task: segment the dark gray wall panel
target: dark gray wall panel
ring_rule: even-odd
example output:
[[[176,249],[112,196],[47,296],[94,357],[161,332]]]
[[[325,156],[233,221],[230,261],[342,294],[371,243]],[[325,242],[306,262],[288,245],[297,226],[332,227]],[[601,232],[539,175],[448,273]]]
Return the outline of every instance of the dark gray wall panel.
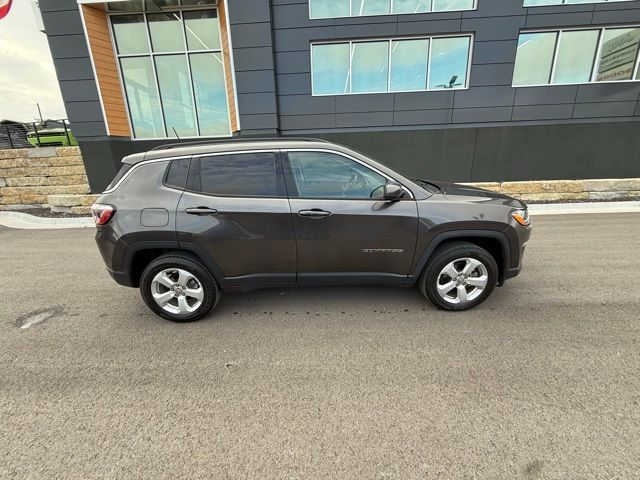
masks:
[[[484,64],[489,64],[506,63],[513,64],[515,58],[517,46],[517,40],[513,39],[496,41],[478,41],[477,38],[474,45],[473,60],[473,65]]]
[[[275,80],[272,70],[260,70],[256,71],[250,71],[236,72],[236,88],[244,93],[254,93],[275,92]]]
[[[78,9],[74,10],[54,11],[42,12],[42,17],[46,30],[47,36],[58,35],[84,34],[84,32]]]
[[[450,123],[452,111],[449,109],[443,109],[439,110],[424,110],[402,111],[396,112],[394,116],[394,125],[401,126],[411,126],[443,124]]]
[[[239,108],[241,112],[248,114],[260,114],[269,113],[274,114],[277,112],[275,95],[271,92],[265,93],[239,93],[238,98]]]
[[[59,81],[72,80],[95,80],[90,59],[88,57],[84,58],[59,59],[54,61],[54,65],[56,70],[58,79]]]
[[[234,49],[238,48],[255,47],[271,47],[272,44],[270,22],[264,22],[262,23],[236,24],[231,25],[232,41]]]
[[[40,9],[43,13],[69,10],[73,11],[77,10],[77,0],[39,0],[38,4]]]
[[[363,126],[367,127],[386,126],[393,124],[393,112],[368,112],[366,113],[346,113],[336,114],[336,127],[347,128],[361,127]]]
[[[69,81],[60,81],[59,83],[62,95],[67,102],[80,101],[99,101],[99,97],[96,85],[93,80],[73,80]]]
[[[530,87],[522,88],[517,88],[514,105],[540,105],[574,103],[577,95],[578,86],[574,85],[565,85],[561,86]]]
[[[89,58],[89,53],[88,48],[83,34],[70,34],[68,35],[52,36],[48,38],[53,60],[54,59],[69,58],[75,58],[80,57]]]
[[[363,94],[361,95],[349,95],[341,96],[336,102],[336,113],[346,113],[353,112],[358,113],[390,111],[394,110],[394,94]]]
[[[448,91],[437,91],[426,94],[422,92],[395,93],[395,107],[397,111],[410,110],[448,109],[453,108],[454,96],[454,92]]]
[[[103,118],[100,102],[98,101],[76,101],[72,102],[65,102],[65,108],[69,117],[74,119],[77,122],[100,122]]]
[[[235,72],[263,70],[273,70],[272,46],[260,47],[255,47],[241,48],[236,45],[234,40],[234,54]]]
[[[307,73],[311,72],[309,51],[303,50],[305,51],[284,52],[276,54],[276,68],[279,74],[294,73]]]
[[[312,97],[305,95],[280,95],[278,100],[279,102],[279,110],[281,115],[306,115],[335,113],[336,109],[336,101],[334,97]]]
[[[609,102],[605,103],[601,102],[599,103],[586,103],[576,104],[574,110],[574,118],[590,118],[613,117],[628,117],[633,115],[635,110],[636,102]]]
[[[568,119],[572,118],[574,103],[569,104],[551,105],[534,105],[514,106],[512,116],[512,120],[517,121],[546,120]]]
[[[324,115],[320,114],[321,115],[296,115],[292,116],[286,115],[281,115],[281,126],[282,130],[286,130],[293,133],[297,130],[301,130],[316,129],[336,127],[336,118],[334,114],[328,114]]]
[[[453,110],[452,121],[454,123],[476,123],[499,122],[507,122],[511,120],[511,115],[513,107],[509,106],[510,107],[495,107],[473,108],[457,108]]]
[[[309,95],[311,91],[311,73],[301,73],[299,74],[289,74],[277,75],[278,94],[282,95]]]

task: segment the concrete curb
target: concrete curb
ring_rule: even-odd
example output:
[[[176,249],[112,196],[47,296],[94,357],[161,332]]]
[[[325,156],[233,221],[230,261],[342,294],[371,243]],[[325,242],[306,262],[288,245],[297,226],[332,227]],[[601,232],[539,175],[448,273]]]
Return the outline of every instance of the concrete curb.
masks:
[[[584,203],[542,204],[529,205],[529,211],[532,216],[551,215],[582,214],[623,213],[640,213],[640,201],[629,201],[625,202],[606,202]],[[53,229],[76,228],[89,228],[95,226],[92,217],[58,218],[39,217],[20,212],[6,211],[0,211],[0,225],[11,228],[22,229]]]
[[[575,203],[545,204],[532,204],[528,206],[530,215],[534,216],[543,215],[587,214],[618,213],[640,213],[640,201],[623,201],[621,202],[597,202]]]
[[[55,229],[78,228],[84,228],[95,227],[94,221],[91,217],[57,218],[39,217],[21,212],[3,211],[0,214],[0,225],[11,228],[22,229]]]

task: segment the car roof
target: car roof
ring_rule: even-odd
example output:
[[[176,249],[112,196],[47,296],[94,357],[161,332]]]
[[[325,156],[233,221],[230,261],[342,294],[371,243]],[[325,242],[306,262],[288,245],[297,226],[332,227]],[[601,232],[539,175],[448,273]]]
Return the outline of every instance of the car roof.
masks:
[[[285,148],[290,149],[306,148],[320,149],[329,147],[338,149],[342,146],[319,139],[315,139],[295,137],[269,137],[267,138],[249,138],[227,139],[216,141],[177,143],[159,146],[147,152],[130,155],[123,159],[123,163],[132,164],[150,160],[216,153],[263,150],[273,150]]]

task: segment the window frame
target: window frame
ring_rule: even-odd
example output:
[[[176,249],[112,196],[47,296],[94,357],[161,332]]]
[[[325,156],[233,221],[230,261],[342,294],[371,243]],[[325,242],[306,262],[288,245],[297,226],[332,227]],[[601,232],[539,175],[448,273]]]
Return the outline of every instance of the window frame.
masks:
[[[220,55],[224,77],[226,78],[227,70],[224,60],[222,33],[223,25],[220,21],[219,9],[217,3],[205,5],[189,6],[178,5],[165,10],[153,11],[145,10],[145,3],[142,2],[143,10],[122,11],[112,11],[106,10],[108,28],[122,95],[125,102],[125,108],[131,135],[131,140],[136,141],[163,140],[174,138],[175,134],[169,131],[166,123],[165,114],[155,58],[161,56],[182,55],[186,60],[193,111],[194,123],[197,133],[201,132],[192,71],[191,66],[190,55],[208,53]],[[129,104],[129,98],[126,88],[120,58],[146,58],[150,59],[156,90],[158,96],[162,127],[165,136],[143,137],[136,137]],[[204,10],[215,10],[219,25],[218,32],[219,48],[213,49],[191,50],[188,45],[188,38],[185,27],[183,12],[201,11]],[[147,15],[159,14],[163,13],[167,14],[179,12],[184,46],[184,50],[178,51],[154,52],[151,39],[150,23]],[[113,17],[141,15],[143,19],[143,23],[146,34],[148,51],[143,53],[127,54],[119,54],[115,34],[112,22]],[[227,106],[227,121],[229,129],[228,134],[212,135],[185,135],[178,137],[182,139],[223,138],[229,138],[233,136],[230,111]],[[226,80],[224,84],[225,97],[228,104],[230,97],[229,89]]]
[[[640,46],[636,54],[635,65],[630,79],[624,80],[595,81],[598,73],[598,67],[600,66],[601,56],[604,40],[604,31],[609,30],[640,29],[640,24],[621,24],[623,25],[606,26],[596,25],[585,27],[553,28],[529,30],[521,30],[518,37],[523,34],[550,33],[557,33],[551,69],[549,73],[549,83],[539,84],[514,85],[512,76],[511,88],[562,87],[560,86],[580,85],[620,84],[636,82],[640,82],[640,78],[636,78],[640,73]],[[594,31],[598,31],[598,42],[596,48],[591,74],[589,81],[583,82],[559,83],[552,83],[556,69],[560,43],[561,41],[563,32],[586,31]],[[514,60],[514,68],[517,60],[517,48]]]
[[[384,199],[341,197],[310,197],[300,196],[297,187],[289,159],[289,152],[314,153],[327,153],[336,155],[352,161],[361,165],[384,177],[388,182],[391,181],[401,184],[404,190],[408,195],[398,201],[416,200],[412,191],[402,183],[385,173],[363,161],[362,161],[351,155],[338,151],[329,149],[307,148],[287,148],[281,150],[281,157],[285,178],[288,195],[288,198],[294,199],[328,201],[373,201],[378,202],[385,201]]]
[[[308,16],[309,20],[323,20],[339,18],[362,18],[380,16],[413,15],[419,15],[444,14],[452,12],[460,12],[477,11],[478,7],[478,0],[473,0],[473,8],[463,9],[442,10],[436,11],[431,10],[427,12],[416,12],[394,13],[393,10],[395,0],[390,0],[390,4],[389,13],[379,14],[354,15],[352,10],[353,4],[352,0],[349,0],[349,15],[345,16],[319,17],[312,17],[312,0],[308,0]],[[434,0],[430,0],[432,8]],[[617,0],[621,2],[625,0]]]
[[[396,37],[377,37],[362,39],[355,39],[339,41],[332,40],[324,41],[311,41],[309,50],[310,55],[311,97],[318,97],[354,95],[362,95],[397,94],[423,92],[448,92],[466,90],[470,90],[470,81],[475,41],[475,33],[458,33],[454,34],[418,35]],[[387,67],[387,89],[382,91],[369,92],[323,93],[318,94],[314,93],[314,76],[313,47],[317,45],[329,45],[348,44],[350,61],[348,72],[349,88],[351,91],[352,79],[353,76],[351,72],[352,68],[353,54],[352,45],[358,43],[370,43],[372,42],[388,42]],[[426,89],[394,91],[390,90],[391,82],[392,42],[405,40],[429,40],[427,63]],[[431,75],[431,63],[433,44],[433,40],[451,38],[469,38],[469,44],[466,73],[465,71],[465,84],[459,87],[434,89],[429,87]]]
[[[237,198],[274,199],[288,199],[282,156],[280,149],[261,149],[259,150],[253,150],[231,151],[196,154],[191,157],[191,162],[186,185],[185,192],[215,198]],[[279,194],[275,196],[267,195],[242,195],[216,194],[205,192],[196,188],[197,184],[195,182],[197,181],[201,189],[201,177],[200,162],[202,158],[227,155],[226,156],[236,155],[257,154],[259,153],[270,153],[274,155],[274,159],[276,178],[276,190]]]
[[[602,3],[618,3],[623,2],[634,1],[632,0],[591,0],[587,2],[577,3],[567,3],[567,0],[562,0],[558,3],[553,3],[542,5],[525,5],[526,0],[523,0],[523,8],[540,8],[549,7],[568,6],[566,5],[572,6],[589,4]]]

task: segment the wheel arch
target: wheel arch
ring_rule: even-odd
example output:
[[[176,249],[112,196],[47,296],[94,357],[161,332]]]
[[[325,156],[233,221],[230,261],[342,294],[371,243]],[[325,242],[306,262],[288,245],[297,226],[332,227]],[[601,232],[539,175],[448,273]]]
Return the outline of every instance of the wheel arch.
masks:
[[[426,267],[429,260],[437,248],[447,243],[458,241],[467,241],[487,250],[495,259],[499,269],[499,283],[503,282],[505,273],[509,267],[511,258],[511,247],[507,236],[504,232],[489,230],[456,230],[443,232],[437,235],[431,240],[418,260],[413,271],[413,275],[417,278],[420,276]]]
[[[201,262],[211,273],[220,286],[224,278],[222,272],[208,253],[207,251],[195,244],[181,244],[176,241],[164,242],[138,242],[127,246],[122,263],[125,269],[128,273],[129,285],[138,288],[142,272],[149,263],[162,255],[169,253],[178,253],[190,256]]]

